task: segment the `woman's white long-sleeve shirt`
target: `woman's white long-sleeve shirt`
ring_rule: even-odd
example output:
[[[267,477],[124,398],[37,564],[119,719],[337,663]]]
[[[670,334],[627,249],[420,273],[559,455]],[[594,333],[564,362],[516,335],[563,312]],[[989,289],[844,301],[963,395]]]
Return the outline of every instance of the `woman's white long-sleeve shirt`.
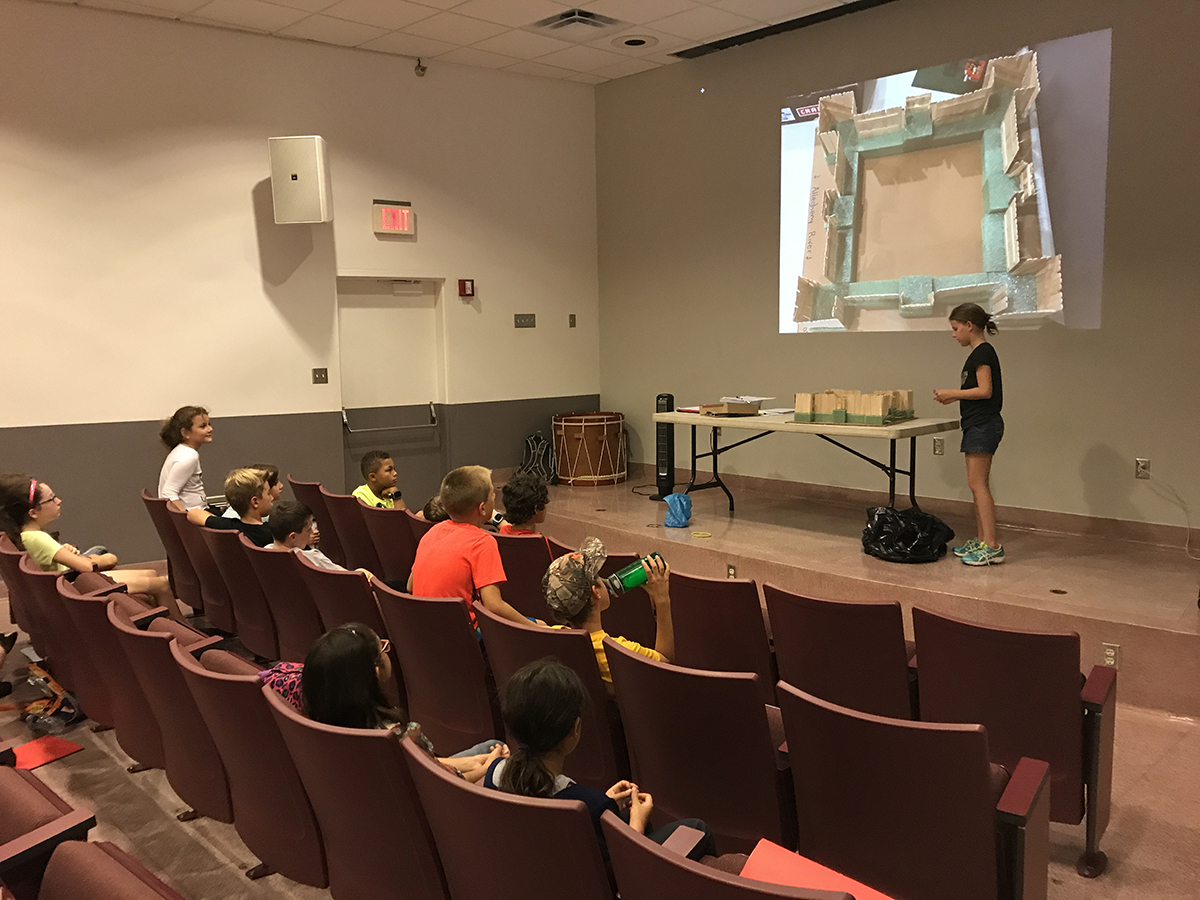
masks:
[[[199,454],[197,450],[180,443],[168,455],[161,469],[158,490],[158,497],[179,501],[185,509],[200,508],[208,506],[202,476]]]

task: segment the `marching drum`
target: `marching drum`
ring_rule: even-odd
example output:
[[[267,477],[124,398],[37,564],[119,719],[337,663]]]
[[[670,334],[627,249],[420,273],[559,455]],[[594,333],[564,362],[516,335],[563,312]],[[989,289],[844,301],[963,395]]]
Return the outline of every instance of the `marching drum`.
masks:
[[[627,480],[624,421],[623,414],[610,412],[558,414],[553,417],[553,432],[556,467],[559,480],[561,484],[599,486],[616,484]]]

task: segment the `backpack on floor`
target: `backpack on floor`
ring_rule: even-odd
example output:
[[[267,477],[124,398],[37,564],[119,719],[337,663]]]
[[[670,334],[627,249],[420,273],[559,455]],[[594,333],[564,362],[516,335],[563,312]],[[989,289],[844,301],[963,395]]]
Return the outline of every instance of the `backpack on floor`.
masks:
[[[540,477],[548,484],[556,484],[558,480],[555,469],[555,461],[552,446],[539,430],[526,438],[524,445],[523,459],[518,471],[531,473]]]

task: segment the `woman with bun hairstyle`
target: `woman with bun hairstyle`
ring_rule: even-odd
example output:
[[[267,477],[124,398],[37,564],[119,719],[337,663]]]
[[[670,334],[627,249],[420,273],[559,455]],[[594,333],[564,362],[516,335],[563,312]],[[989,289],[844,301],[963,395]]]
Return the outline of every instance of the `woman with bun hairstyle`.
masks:
[[[198,406],[183,406],[161,425],[160,438],[170,451],[161,469],[157,497],[178,501],[184,509],[203,508],[207,506],[199,454],[199,447],[212,441],[212,427],[207,410]]]
[[[1002,563],[1005,557],[1004,549],[997,540],[995,526],[995,505],[990,489],[990,473],[993,457],[1004,434],[1004,424],[1001,414],[1003,399],[1002,379],[998,354],[985,337],[997,334],[997,327],[988,313],[975,303],[965,303],[954,307],[949,316],[952,333],[957,342],[971,351],[961,370],[961,388],[935,390],[934,397],[941,404],[960,403],[962,437],[961,451],[965,456],[968,484],[973,494],[977,536],[952,550],[965,565],[984,566]]]

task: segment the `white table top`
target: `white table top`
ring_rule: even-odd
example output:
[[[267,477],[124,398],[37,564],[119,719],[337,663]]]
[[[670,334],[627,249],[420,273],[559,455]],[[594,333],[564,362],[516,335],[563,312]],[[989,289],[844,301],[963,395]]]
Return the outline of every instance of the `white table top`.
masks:
[[[884,426],[824,423],[799,423],[794,421],[791,414],[783,414],[748,416],[709,416],[696,413],[668,412],[654,414],[653,420],[657,422],[686,425],[697,425],[754,431],[771,431],[818,434],[845,437],[857,437],[895,440],[942,432],[958,430],[961,422],[956,418],[919,418]]]

